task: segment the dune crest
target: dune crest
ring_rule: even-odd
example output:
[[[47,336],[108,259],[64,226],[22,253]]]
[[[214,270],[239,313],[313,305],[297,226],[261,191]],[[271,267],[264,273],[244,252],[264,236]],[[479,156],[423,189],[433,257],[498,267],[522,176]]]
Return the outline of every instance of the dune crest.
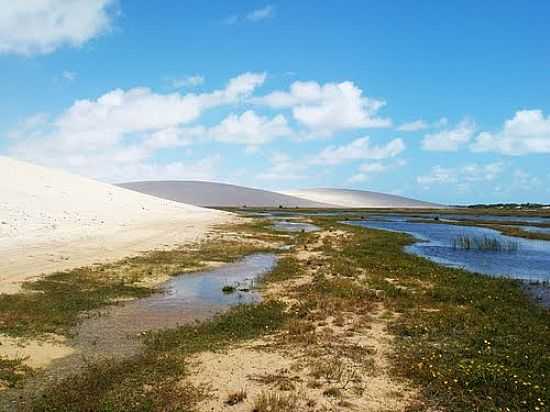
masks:
[[[341,208],[442,208],[442,205],[421,201],[400,196],[376,192],[346,189],[322,188],[316,188],[312,189],[306,189],[285,191],[279,192],[286,195],[299,197],[313,201],[333,204]]]

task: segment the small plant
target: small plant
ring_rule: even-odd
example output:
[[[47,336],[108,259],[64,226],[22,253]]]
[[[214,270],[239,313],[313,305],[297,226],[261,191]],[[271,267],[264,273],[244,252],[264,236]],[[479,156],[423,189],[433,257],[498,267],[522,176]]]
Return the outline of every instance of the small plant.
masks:
[[[234,392],[229,394],[226,401],[224,403],[227,405],[232,406],[242,402],[247,398],[247,394],[242,388],[240,391]]]
[[[222,292],[225,294],[231,294],[235,292],[237,290],[235,286],[231,285],[224,285],[222,288]]]
[[[294,394],[280,394],[269,392],[264,392],[256,398],[254,405],[253,412],[296,412],[298,405],[298,397]]]

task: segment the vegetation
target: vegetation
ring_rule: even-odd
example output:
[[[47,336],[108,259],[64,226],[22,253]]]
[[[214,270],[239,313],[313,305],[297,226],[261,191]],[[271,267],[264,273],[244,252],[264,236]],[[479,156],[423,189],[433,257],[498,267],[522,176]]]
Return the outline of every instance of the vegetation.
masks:
[[[144,297],[158,290],[150,285],[153,281],[184,272],[204,268],[206,262],[216,261],[230,262],[250,253],[271,250],[268,246],[233,240],[217,240],[201,244],[198,248],[155,251],[109,264],[89,266],[52,274],[35,281],[30,281],[23,284],[23,292],[16,294],[0,294],[0,332],[13,336],[37,336],[49,333],[68,335],[84,313],[89,313],[124,300]],[[239,225],[238,229],[246,233],[247,225]],[[257,230],[258,224],[248,226],[252,232]]]
[[[499,240],[498,238],[485,235],[486,236],[477,236],[461,235],[451,239],[451,246],[456,249],[484,251],[501,252],[513,252],[518,250],[519,246],[518,241],[506,240]]]
[[[217,351],[239,342],[270,335],[270,348],[284,347],[302,351],[308,386],[319,391],[325,398],[344,402],[343,394],[350,390],[361,392],[363,379],[375,372],[374,353],[367,347],[351,343],[333,332],[338,328],[347,333],[361,333],[368,328],[373,310],[384,310],[380,316],[396,338],[392,372],[419,387],[421,402],[413,410],[486,411],[546,410],[550,401],[550,312],[530,301],[517,281],[488,277],[438,265],[420,257],[406,254],[402,249],[414,240],[407,235],[338,224],[339,217],[315,217],[315,223],[334,236],[321,237],[317,234],[295,234],[295,249],[279,260],[275,269],[264,278],[263,287],[275,282],[286,303],[270,299],[258,304],[240,305],[208,321],[172,329],[147,333],[144,337],[145,352],[130,358],[90,364],[85,370],[49,386],[40,398],[34,399],[33,408],[39,411],[80,410],[123,411],[191,410],[208,395],[204,390],[187,382],[189,355],[204,351]],[[283,392],[265,391],[254,400],[254,411],[294,411],[303,406],[295,391],[295,380],[283,373],[275,373],[254,378]],[[242,392],[228,395],[226,402],[242,402]],[[298,253],[311,254],[306,260],[297,259]],[[292,282],[308,274],[308,282]],[[258,237],[263,237],[261,226],[256,228]]]
[[[205,398],[206,392],[183,381],[188,369],[187,356],[194,353],[207,350],[217,350],[234,343],[271,333],[284,323],[286,316],[283,311],[283,305],[277,302],[268,302],[255,305],[239,305],[212,320],[197,324],[151,333],[145,338],[146,350],[142,354],[120,361],[106,361],[90,364],[83,373],[78,373],[62,380],[47,389],[32,405],[34,411],[56,411],[79,410],[102,411],[139,411],[190,410],[199,401]]]
[[[349,228],[355,236],[343,245],[339,255],[356,266],[364,269],[369,285],[386,290],[385,303],[388,308],[401,314],[391,324],[391,329],[398,338],[398,348],[394,365],[396,373],[418,384],[428,405],[455,411],[545,410],[550,401],[550,313],[529,300],[525,295],[518,281],[493,278],[456,269],[442,267],[425,259],[404,253],[402,248],[413,241],[411,237],[396,233],[355,228]],[[397,279],[398,283],[388,282],[388,278]]]

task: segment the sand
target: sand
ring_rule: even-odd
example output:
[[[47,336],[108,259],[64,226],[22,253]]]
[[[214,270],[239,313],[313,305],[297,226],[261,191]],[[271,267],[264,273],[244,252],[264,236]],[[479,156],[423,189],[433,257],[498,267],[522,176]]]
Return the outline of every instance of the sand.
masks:
[[[266,207],[275,208],[282,206],[289,208],[299,207],[304,208],[319,208],[336,207],[325,203],[308,200],[269,191],[221,183],[200,181],[146,181],[142,182],[121,183],[119,186],[161,198],[198,206],[213,207]]]
[[[284,191],[279,193],[291,196],[299,197],[313,201],[336,205],[338,208],[442,208],[442,205],[421,201],[400,196],[376,192],[345,189],[319,188],[314,189],[305,189]]]
[[[17,291],[21,282],[39,274],[113,260],[157,248],[166,248],[200,240],[217,224],[226,223],[236,218],[231,214],[160,199],[104,183],[0,156],[0,293],[8,293]]]

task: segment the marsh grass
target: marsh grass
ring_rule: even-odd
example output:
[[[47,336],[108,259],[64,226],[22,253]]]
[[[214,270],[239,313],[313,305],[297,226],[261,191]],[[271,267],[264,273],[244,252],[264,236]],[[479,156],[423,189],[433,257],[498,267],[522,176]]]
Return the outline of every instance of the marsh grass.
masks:
[[[451,246],[453,249],[470,250],[482,251],[499,252],[516,252],[519,248],[519,242],[512,240],[501,240],[493,236],[472,236],[464,234],[451,239]]]
[[[547,410],[550,400],[550,312],[532,302],[523,292],[520,281],[484,276],[457,269],[442,267],[426,259],[406,254],[402,249],[415,240],[403,234],[352,227],[346,229],[355,235],[336,253],[364,270],[369,286],[395,292],[386,294],[385,307],[400,314],[390,321],[390,329],[397,337],[397,350],[394,361],[394,374],[411,380],[420,387],[426,404],[436,408],[457,411]],[[397,279],[398,285],[387,283],[386,278]],[[321,219],[326,227],[335,220]]]

